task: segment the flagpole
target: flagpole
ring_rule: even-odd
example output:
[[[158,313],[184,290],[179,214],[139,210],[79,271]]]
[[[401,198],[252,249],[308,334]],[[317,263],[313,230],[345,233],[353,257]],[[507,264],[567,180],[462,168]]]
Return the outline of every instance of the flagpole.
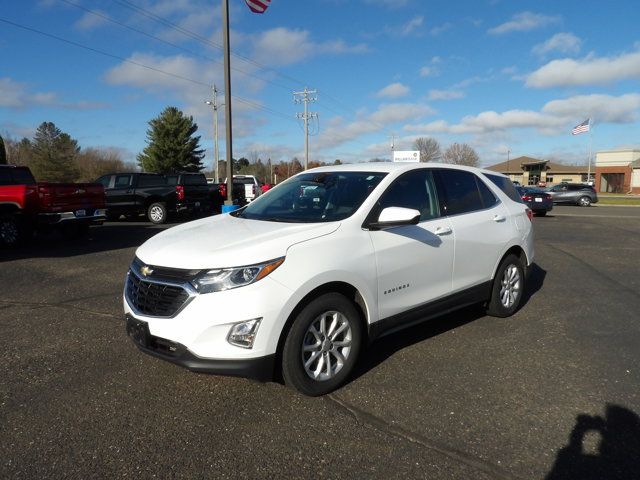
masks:
[[[593,142],[593,135],[591,132],[591,119],[589,119],[589,166],[587,170],[587,184],[591,185],[591,157]]]
[[[231,89],[230,60],[229,23],[229,13],[228,0],[222,0],[223,38],[224,62],[225,100],[225,115],[226,137],[226,159],[227,191],[227,198],[224,205],[228,206],[233,205],[233,172],[232,137]]]

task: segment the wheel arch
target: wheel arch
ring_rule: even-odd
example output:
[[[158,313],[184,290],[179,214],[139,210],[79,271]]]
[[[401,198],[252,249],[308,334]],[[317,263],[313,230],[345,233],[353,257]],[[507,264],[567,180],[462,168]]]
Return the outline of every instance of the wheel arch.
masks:
[[[512,254],[520,258],[522,262],[526,274],[527,269],[528,271],[529,263],[528,258],[525,251],[521,246],[517,245],[513,245],[505,251],[496,264],[493,271],[492,280],[494,280],[497,271],[500,265],[507,256]]]
[[[358,313],[362,328],[363,338],[363,342],[366,342],[368,335],[368,309],[365,301],[358,289],[349,283],[341,281],[336,281],[323,284],[315,288],[308,293],[298,302],[289,315],[280,333],[275,354],[276,358],[274,366],[274,377],[281,381],[281,375],[282,351],[288,334],[294,321],[302,309],[314,299],[324,294],[331,293],[340,293],[352,302]]]

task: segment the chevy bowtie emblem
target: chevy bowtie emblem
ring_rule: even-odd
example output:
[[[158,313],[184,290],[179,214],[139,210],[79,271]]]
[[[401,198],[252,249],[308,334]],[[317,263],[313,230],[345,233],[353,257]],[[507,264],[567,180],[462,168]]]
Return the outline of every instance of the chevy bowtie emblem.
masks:
[[[140,271],[142,275],[146,277],[152,274],[154,270],[150,267],[146,265],[145,265],[141,267]]]

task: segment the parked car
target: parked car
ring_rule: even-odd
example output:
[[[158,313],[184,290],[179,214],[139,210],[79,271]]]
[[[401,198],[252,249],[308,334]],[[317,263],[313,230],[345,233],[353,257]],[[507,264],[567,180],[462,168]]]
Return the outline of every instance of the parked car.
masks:
[[[470,167],[423,164],[377,163],[323,167],[302,172],[238,211],[184,224],[159,233],[138,248],[125,281],[124,302],[127,331],[141,351],[196,371],[270,379],[278,367],[286,384],[308,395],[322,395],[340,386],[350,374],[364,345],[385,334],[469,304],[483,304],[490,315],[506,318],[519,308],[525,289],[525,274],[534,257],[531,212],[522,202],[507,176]]]
[[[261,184],[255,176],[251,175],[233,175],[234,183],[237,182],[241,183],[245,185],[245,198],[248,203],[252,201],[263,193],[261,188]]]
[[[587,207],[598,202],[598,197],[594,187],[586,184],[572,183],[561,183],[550,188],[547,191],[552,197],[554,204],[574,204],[580,206]]]
[[[121,215],[130,216],[146,215],[149,221],[156,224],[166,223],[169,214],[173,213],[182,214],[192,214],[198,212],[207,212],[212,210],[213,202],[205,176],[199,173],[181,173],[166,175],[129,172],[127,173],[115,173],[102,176],[96,181],[103,185],[106,193],[107,216],[111,220],[117,220]]]
[[[100,225],[105,219],[105,197],[102,185],[90,183],[60,183],[36,182],[28,166],[0,165],[0,245],[13,246],[29,238],[35,230],[44,230],[59,229],[65,236],[76,237],[86,233],[90,225]]]
[[[535,215],[544,216],[553,209],[553,201],[550,194],[538,188],[530,187],[516,187],[516,189],[520,195],[522,200],[532,211]]]

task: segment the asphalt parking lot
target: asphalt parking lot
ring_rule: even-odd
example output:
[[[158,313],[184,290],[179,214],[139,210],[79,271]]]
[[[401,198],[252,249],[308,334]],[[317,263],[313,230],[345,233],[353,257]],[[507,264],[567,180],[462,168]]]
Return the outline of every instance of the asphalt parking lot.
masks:
[[[529,282],[530,294],[523,308],[511,319],[493,319],[472,307],[379,340],[362,358],[356,375],[347,386],[323,398],[306,398],[276,383],[262,384],[243,379],[196,374],[140,353],[124,333],[121,293],[125,272],[137,246],[164,227],[132,222],[109,223],[91,230],[88,241],[69,245],[54,235],[37,239],[30,246],[10,252],[0,251],[0,349],[0,478],[378,478],[465,479],[637,479],[640,469],[640,208],[598,206],[590,208],[556,207],[548,217],[534,219],[537,257]]]

